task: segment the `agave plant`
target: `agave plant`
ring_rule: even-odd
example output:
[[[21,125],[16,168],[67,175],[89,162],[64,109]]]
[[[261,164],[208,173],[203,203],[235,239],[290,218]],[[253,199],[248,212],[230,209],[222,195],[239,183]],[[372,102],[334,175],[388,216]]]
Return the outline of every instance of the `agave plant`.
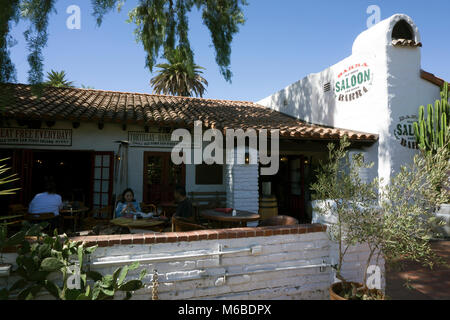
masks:
[[[198,96],[202,97],[208,84],[207,80],[201,76],[202,70],[206,69],[193,63],[187,57],[181,50],[177,49],[167,56],[168,63],[158,64],[157,67],[160,68],[158,75],[151,79],[150,83],[153,88],[153,92],[159,94],[167,94],[179,96]]]
[[[74,87],[73,82],[66,79],[66,75],[65,71],[58,72],[53,70],[50,70],[52,71],[47,73],[47,80],[46,84],[53,87],[66,88],[70,88]]]
[[[7,172],[12,169],[8,167],[7,168],[7,164],[1,164],[1,163],[6,161],[10,159],[11,158],[7,158],[3,159],[0,159],[0,196],[9,195],[14,195],[16,190],[17,192],[20,188],[11,189],[3,190],[2,191],[1,186],[11,183],[18,180],[17,174],[13,174],[7,175]]]

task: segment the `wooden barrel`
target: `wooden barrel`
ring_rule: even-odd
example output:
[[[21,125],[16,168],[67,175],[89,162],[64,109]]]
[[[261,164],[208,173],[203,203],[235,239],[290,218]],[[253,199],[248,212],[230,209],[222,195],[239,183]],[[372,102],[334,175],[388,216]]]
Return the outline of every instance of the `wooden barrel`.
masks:
[[[259,213],[261,216],[262,220],[276,216],[278,216],[278,208],[277,201],[276,197],[272,195],[273,196],[263,196],[260,200],[259,209]]]

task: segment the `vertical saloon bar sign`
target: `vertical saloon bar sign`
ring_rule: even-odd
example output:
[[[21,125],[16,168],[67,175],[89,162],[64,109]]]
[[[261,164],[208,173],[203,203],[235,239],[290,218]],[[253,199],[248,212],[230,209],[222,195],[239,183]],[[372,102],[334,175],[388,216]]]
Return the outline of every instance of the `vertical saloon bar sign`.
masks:
[[[52,146],[72,146],[72,130],[68,129],[39,129],[17,128],[0,128],[0,145],[29,145]]]

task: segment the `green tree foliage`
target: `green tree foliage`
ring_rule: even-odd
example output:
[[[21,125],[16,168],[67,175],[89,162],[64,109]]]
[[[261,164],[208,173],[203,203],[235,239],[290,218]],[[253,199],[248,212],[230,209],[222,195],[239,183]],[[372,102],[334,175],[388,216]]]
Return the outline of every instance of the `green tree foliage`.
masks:
[[[332,214],[337,220],[329,227],[330,237],[338,243],[339,259],[336,268],[336,277],[343,282],[348,282],[341,274],[344,258],[350,247],[358,244],[367,245],[370,251],[364,268],[363,287],[349,294],[354,298],[367,296],[366,291],[367,271],[373,258],[381,256],[389,263],[395,263],[401,258],[418,262],[430,267],[441,261],[431,248],[430,243],[433,227],[436,220],[434,212],[439,206],[449,200],[448,188],[450,181],[445,179],[448,169],[448,159],[450,151],[447,145],[440,147],[436,153],[420,153],[415,156],[412,163],[401,167],[398,173],[387,184],[377,178],[371,181],[362,181],[359,173],[362,168],[370,168],[373,164],[365,163],[361,153],[350,159],[346,150],[350,145],[345,137],[338,146],[329,144],[329,161],[318,170],[317,181],[312,187],[320,199],[327,199],[318,210],[319,214]],[[444,189],[437,188],[444,180]]]
[[[129,21],[136,24],[135,34],[137,41],[142,44],[147,54],[146,63],[148,68],[152,72],[158,58],[167,56],[177,47],[182,48],[189,63],[194,64],[194,59],[188,36],[189,27],[188,20],[188,14],[195,7],[202,12],[202,20],[209,30],[216,53],[216,60],[222,74],[227,81],[231,81],[232,74],[230,68],[231,44],[234,36],[239,30],[239,26],[245,23],[242,7],[246,5],[246,0],[140,0],[137,6],[129,14]],[[43,58],[42,50],[46,46],[48,38],[47,28],[50,14],[54,11],[56,0],[1,0],[0,21],[0,82],[10,82],[15,81],[15,70],[9,55],[9,47],[14,43],[10,35],[11,24],[21,19],[28,22],[29,26],[24,34],[29,51],[28,61],[30,68],[28,80],[30,84],[39,85],[43,82]],[[115,9],[120,10],[125,0],[92,0],[93,14],[99,26],[105,14]]]
[[[180,96],[193,96],[193,95],[202,97],[206,89],[205,87],[209,83],[200,75],[203,68],[197,65],[191,65],[179,49],[175,49],[168,58],[168,63],[158,64],[157,67],[160,68],[158,75],[151,79],[150,83],[153,87],[154,93],[175,95]]]
[[[9,33],[11,28],[12,22],[19,22],[19,0],[1,0],[0,21],[0,83],[12,82],[16,81],[16,75],[15,68],[10,58],[10,53],[9,48],[15,43]]]
[[[23,33],[29,50],[28,61],[30,68],[28,79],[29,83],[35,85],[42,83],[43,79],[43,62],[44,58],[42,52],[47,43],[48,37],[47,31],[49,18],[50,13],[54,11],[56,0],[21,0],[21,15],[23,19],[29,22],[29,28]]]
[[[59,72],[52,70],[50,70],[52,71],[47,73],[47,78],[46,85],[54,87],[65,88],[73,88],[73,82],[66,79],[66,75],[65,71],[61,71]]]

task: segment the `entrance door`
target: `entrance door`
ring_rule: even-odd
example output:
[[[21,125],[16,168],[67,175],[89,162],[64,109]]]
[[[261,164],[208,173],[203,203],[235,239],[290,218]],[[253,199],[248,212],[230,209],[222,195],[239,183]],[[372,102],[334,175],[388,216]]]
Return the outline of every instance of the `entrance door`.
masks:
[[[173,192],[176,185],[185,186],[185,165],[175,165],[171,160],[171,153],[144,152],[144,162],[143,201],[146,203],[150,203],[157,204],[167,202],[171,202],[174,200],[174,196]]]
[[[290,186],[289,205],[289,210],[300,222],[304,222],[305,218],[305,197],[304,174],[304,156],[298,157],[293,157],[289,159],[289,182]]]
[[[305,171],[304,164],[305,160],[304,156],[299,155],[297,156],[282,156],[280,160],[280,165],[278,173],[272,176],[260,176],[260,190],[262,190],[262,183],[267,182],[271,182],[271,193],[277,198],[279,215],[286,215],[294,217],[301,222],[306,222],[305,207]]]

